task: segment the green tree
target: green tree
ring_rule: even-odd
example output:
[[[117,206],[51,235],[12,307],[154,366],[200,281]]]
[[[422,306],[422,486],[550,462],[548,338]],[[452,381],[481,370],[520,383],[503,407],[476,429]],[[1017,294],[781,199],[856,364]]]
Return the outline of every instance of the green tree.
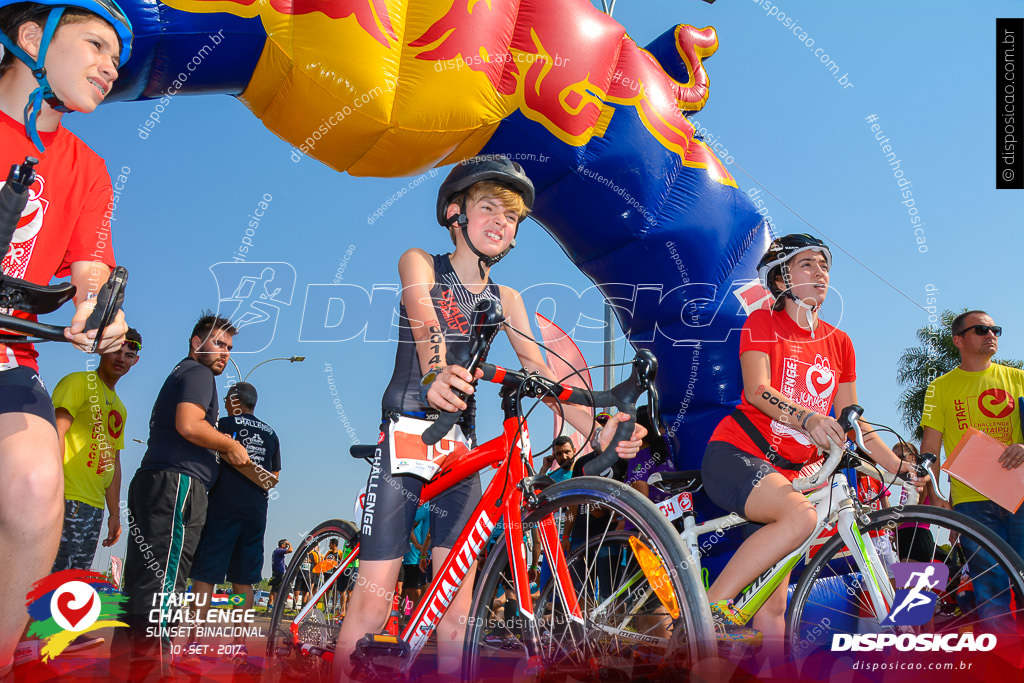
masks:
[[[965,308],[958,312],[946,310],[941,315],[941,322],[917,329],[916,336],[921,345],[905,349],[900,357],[897,370],[897,379],[903,390],[897,403],[905,428],[913,430],[915,441],[920,441],[923,434],[920,424],[928,384],[936,378],[956,368],[960,362],[959,352],[953,342],[951,327],[954,318],[969,309]],[[993,358],[993,362],[1017,368],[1024,368],[1024,362],[1019,360]]]

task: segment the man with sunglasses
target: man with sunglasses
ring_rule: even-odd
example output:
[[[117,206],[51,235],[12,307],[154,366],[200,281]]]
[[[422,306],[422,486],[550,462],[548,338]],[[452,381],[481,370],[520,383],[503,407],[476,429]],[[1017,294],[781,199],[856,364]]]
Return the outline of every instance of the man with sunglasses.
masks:
[[[1000,464],[1006,471],[1019,467],[1024,461],[1024,452],[1019,401],[1024,395],[1024,371],[992,362],[1002,330],[985,311],[973,310],[957,316],[951,326],[953,342],[959,351],[961,362],[958,367],[932,381],[927,389],[921,424],[924,432],[920,451],[938,454],[941,445],[947,454],[952,453],[968,428],[973,427],[1008,445],[998,459]],[[1013,514],[961,482],[951,478],[951,498],[953,508],[990,528],[1009,543],[1019,554],[1024,555],[1024,508]],[[986,619],[985,627],[994,630],[1011,630],[1015,629],[1010,609],[1010,593],[1006,577],[973,551],[968,539],[962,538],[965,549],[971,557],[969,567],[979,611]],[[948,508],[950,504],[936,497],[934,504]],[[937,478],[939,469],[937,461],[933,466]]]
[[[107,534],[102,546],[109,547],[116,543],[121,533],[119,498],[121,483],[120,450],[124,447],[125,407],[115,391],[115,384],[137,364],[143,340],[137,330],[130,327],[120,348],[101,355],[97,370],[72,373],[61,379],[54,389],[53,398],[59,441],[62,449],[64,481],[64,518],[59,550],[51,572],[91,568],[101,530],[104,502],[109,512]],[[100,645],[104,638],[81,636],[68,647],[67,652]]]

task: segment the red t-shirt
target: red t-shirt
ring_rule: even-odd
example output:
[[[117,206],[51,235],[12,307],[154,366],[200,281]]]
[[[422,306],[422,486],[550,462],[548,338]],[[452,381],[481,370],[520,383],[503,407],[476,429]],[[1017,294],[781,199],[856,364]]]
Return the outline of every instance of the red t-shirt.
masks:
[[[813,339],[808,331],[801,328],[783,311],[757,310],[750,315],[741,333],[740,355],[748,351],[758,351],[768,354],[770,360],[771,386],[799,405],[823,414],[830,412],[838,384],[854,381],[856,377],[854,348],[848,336],[838,329],[820,320]],[[782,457],[794,463],[805,463],[817,458],[817,450],[797,425],[783,425],[748,403],[744,395],[738,407]],[[767,459],[731,416],[720,421],[710,440],[727,442],[748,453]],[[796,479],[800,472],[781,470],[790,479]]]
[[[39,284],[49,284],[52,278],[68,276],[73,262],[101,262],[111,267],[115,265],[111,243],[110,224],[112,189],[110,177],[103,160],[75,135],[61,126],[55,132],[39,132],[46,150],[40,153],[28,138],[23,124],[0,111],[0,186],[5,180],[10,166],[31,155],[41,161],[35,167],[37,176],[8,253],[1,263],[4,274]],[[0,345],[0,371],[20,365],[38,370],[34,346],[26,344]],[[16,311],[17,317],[36,318]]]

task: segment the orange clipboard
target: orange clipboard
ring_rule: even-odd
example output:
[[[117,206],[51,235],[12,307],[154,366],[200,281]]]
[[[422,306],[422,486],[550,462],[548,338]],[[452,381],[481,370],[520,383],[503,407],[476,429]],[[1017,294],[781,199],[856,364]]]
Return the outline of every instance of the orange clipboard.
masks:
[[[941,467],[950,476],[967,485],[1011,512],[1016,512],[1024,501],[1024,465],[1007,471],[997,460],[1008,445],[974,428],[968,428],[965,434]]]

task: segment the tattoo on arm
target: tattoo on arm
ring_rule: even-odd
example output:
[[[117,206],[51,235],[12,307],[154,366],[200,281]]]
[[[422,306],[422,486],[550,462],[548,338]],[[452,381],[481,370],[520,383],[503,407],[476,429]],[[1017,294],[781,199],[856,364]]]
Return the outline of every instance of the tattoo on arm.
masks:
[[[758,390],[761,398],[767,401],[770,405],[778,407],[782,412],[780,419],[781,422],[789,422],[790,415],[798,421],[804,416],[805,411],[802,407],[788,403],[780,399],[772,393],[771,388],[764,385],[759,385]]]
[[[428,362],[431,367],[441,364],[440,353],[441,346],[443,342],[443,337],[438,323],[435,319],[426,323],[429,335],[428,340],[428,347],[432,355]]]

